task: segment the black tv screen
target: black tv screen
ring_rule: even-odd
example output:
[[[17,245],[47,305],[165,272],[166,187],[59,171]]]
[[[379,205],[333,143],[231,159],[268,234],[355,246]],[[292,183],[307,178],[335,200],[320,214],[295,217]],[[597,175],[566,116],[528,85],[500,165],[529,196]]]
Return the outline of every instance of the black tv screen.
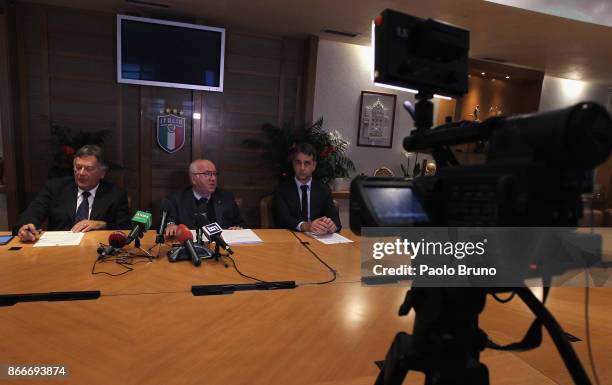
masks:
[[[117,79],[119,83],[124,83],[215,91],[223,91],[224,48],[225,42],[225,29],[198,25],[122,15],[117,15]]]

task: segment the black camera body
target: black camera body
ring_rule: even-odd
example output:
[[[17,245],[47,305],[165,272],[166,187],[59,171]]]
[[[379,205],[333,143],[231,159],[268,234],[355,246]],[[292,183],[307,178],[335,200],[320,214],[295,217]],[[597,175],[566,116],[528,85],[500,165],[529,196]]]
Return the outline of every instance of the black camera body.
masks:
[[[351,185],[351,229],[359,235],[361,226],[401,227],[419,225],[450,226],[554,226],[575,227],[583,212],[581,195],[592,191],[593,167],[606,160],[612,147],[612,124],[608,112],[597,103],[581,103],[571,107],[542,114],[519,115],[509,118],[493,118],[481,123],[462,122],[443,126],[408,136],[404,141],[406,151],[429,150],[433,153],[439,167],[437,175],[418,177],[411,181],[403,179],[356,178]],[[448,146],[477,140],[488,141],[487,161],[480,165],[447,167]],[[377,198],[376,188],[385,189],[384,200]],[[386,207],[385,212],[376,209],[378,204]],[[394,202],[395,207],[387,207]],[[426,216],[418,215],[423,211]]]
[[[461,95],[467,91],[469,31],[432,20],[425,20],[386,9],[375,20],[375,81],[419,89],[418,100],[412,113],[416,128],[402,141],[406,152],[431,152],[439,169],[435,176],[422,176],[410,181],[402,179],[355,178],[351,186],[350,222],[352,231],[360,235],[362,226],[399,227],[418,225],[447,226],[576,226],[582,214],[581,194],[592,191],[593,168],[607,159],[612,148],[612,123],[609,113],[599,104],[586,102],[551,112],[491,118],[483,122],[462,121],[431,128],[433,105],[428,99],[435,93]],[[450,146],[474,142],[485,143],[487,160],[483,165],[460,166],[454,156]]]
[[[593,168],[607,159],[612,147],[612,122],[606,109],[595,103],[582,103],[553,112],[491,118],[483,122],[456,122],[433,128],[433,104],[430,100],[434,94],[461,95],[467,92],[469,32],[446,24],[385,10],[374,20],[374,81],[418,90],[416,105],[407,107],[416,127],[404,140],[403,145],[408,152],[431,152],[437,164],[437,175],[417,177],[413,179],[358,177],[351,183],[350,226],[352,231],[361,235],[361,227],[398,227],[419,226],[448,227],[447,232],[456,235],[456,228],[518,227],[528,232],[534,227],[575,227],[582,214],[581,194],[592,191]],[[543,305],[523,283],[524,278],[541,277],[545,287],[550,285],[551,276],[565,272],[572,264],[549,272],[541,269],[541,260],[527,252],[527,260],[518,260],[512,251],[524,247],[524,237],[504,244],[500,254],[502,267],[518,267],[517,286],[487,287],[463,287],[429,285],[422,279],[414,279],[400,310],[400,316],[415,310],[413,334],[397,333],[375,384],[401,384],[409,369],[425,373],[425,384],[489,384],[488,368],[479,361],[479,353],[487,347],[502,350],[526,350],[536,348],[541,342],[541,325],[547,328],[576,384],[590,384],[589,379],[561,328]],[[494,344],[478,326],[478,318],[485,305],[485,295],[509,291],[517,294],[537,317],[522,341],[504,347]],[[451,146],[478,141],[486,151],[486,161],[479,165],[461,166],[454,156]],[[601,238],[596,233],[574,238],[587,246],[597,263]],[[558,246],[558,240],[548,237],[543,245]],[[422,259],[414,259],[417,266]]]
[[[461,95],[467,92],[468,51],[469,47],[469,31],[430,19],[425,20],[412,16],[387,9],[380,14],[375,20],[374,53],[375,57],[374,82],[391,84],[403,87],[452,95]]]

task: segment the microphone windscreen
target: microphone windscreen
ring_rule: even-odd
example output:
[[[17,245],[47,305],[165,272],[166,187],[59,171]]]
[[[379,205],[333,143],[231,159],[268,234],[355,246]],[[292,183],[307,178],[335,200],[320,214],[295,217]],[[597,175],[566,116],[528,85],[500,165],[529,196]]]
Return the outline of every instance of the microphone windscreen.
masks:
[[[179,224],[177,228],[176,234],[177,240],[178,238],[179,243],[184,244],[186,240],[192,240],[193,242],[193,235],[189,229],[183,224]]]
[[[109,245],[110,245],[115,248],[121,248],[127,244],[127,236],[126,234],[122,232],[117,231],[110,234],[108,239]]]

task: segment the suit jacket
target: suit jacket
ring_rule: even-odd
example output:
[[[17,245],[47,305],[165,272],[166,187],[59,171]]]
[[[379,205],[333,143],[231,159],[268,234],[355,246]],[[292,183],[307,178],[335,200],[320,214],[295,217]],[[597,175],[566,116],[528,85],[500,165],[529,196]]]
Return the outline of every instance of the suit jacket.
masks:
[[[19,217],[17,223],[13,229],[15,235],[21,226],[28,223],[33,223],[38,229],[47,220],[47,229],[51,231],[70,230],[74,224],[74,220],[76,212],[77,195],[78,189],[73,177],[62,177],[48,180],[45,186],[37,195],[28,207]],[[106,229],[131,229],[131,220],[128,205],[127,193],[109,182],[101,180],[96,193],[91,210],[90,219],[105,221],[107,225]]]
[[[197,212],[197,203],[193,194],[192,187],[190,186],[181,191],[175,192],[164,199],[160,207],[162,211],[167,211],[168,222],[173,222],[177,224],[183,224],[192,229],[196,228],[195,219],[193,214]],[[246,227],[241,216],[233,194],[229,192],[217,188],[211,196],[211,203],[214,210],[216,221],[223,228],[235,226]]]
[[[297,187],[294,178],[280,183],[275,192],[273,202],[273,209],[276,226],[289,229],[294,230],[301,221],[301,204]],[[325,216],[329,217],[337,225],[338,231],[342,228],[338,212],[334,204],[329,188],[321,182],[313,179],[311,184],[310,199],[310,218],[313,220]]]

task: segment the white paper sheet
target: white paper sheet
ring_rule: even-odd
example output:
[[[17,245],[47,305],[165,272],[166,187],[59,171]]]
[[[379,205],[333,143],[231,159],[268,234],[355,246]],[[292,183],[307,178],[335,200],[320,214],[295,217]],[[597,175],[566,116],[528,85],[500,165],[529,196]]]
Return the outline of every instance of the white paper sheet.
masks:
[[[251,229],[242,229],[240,230],[224,230],[222,234],[223,239],[230,245],[253,244],[264,243]]]
[[[347,243],[353,243],[353,241],[337,233],[321,235],[316,235],[312,233],[307,233],[307,235],[311,236],[311,237],[316,239],[321,242],[328,245],[332,244]]]
[[[70,231],[45,231],[42,235],[38,241],[32,246],[35,247],[63,246],[78,246],[82,239],[85,234],[83,233],[74,233]]]

